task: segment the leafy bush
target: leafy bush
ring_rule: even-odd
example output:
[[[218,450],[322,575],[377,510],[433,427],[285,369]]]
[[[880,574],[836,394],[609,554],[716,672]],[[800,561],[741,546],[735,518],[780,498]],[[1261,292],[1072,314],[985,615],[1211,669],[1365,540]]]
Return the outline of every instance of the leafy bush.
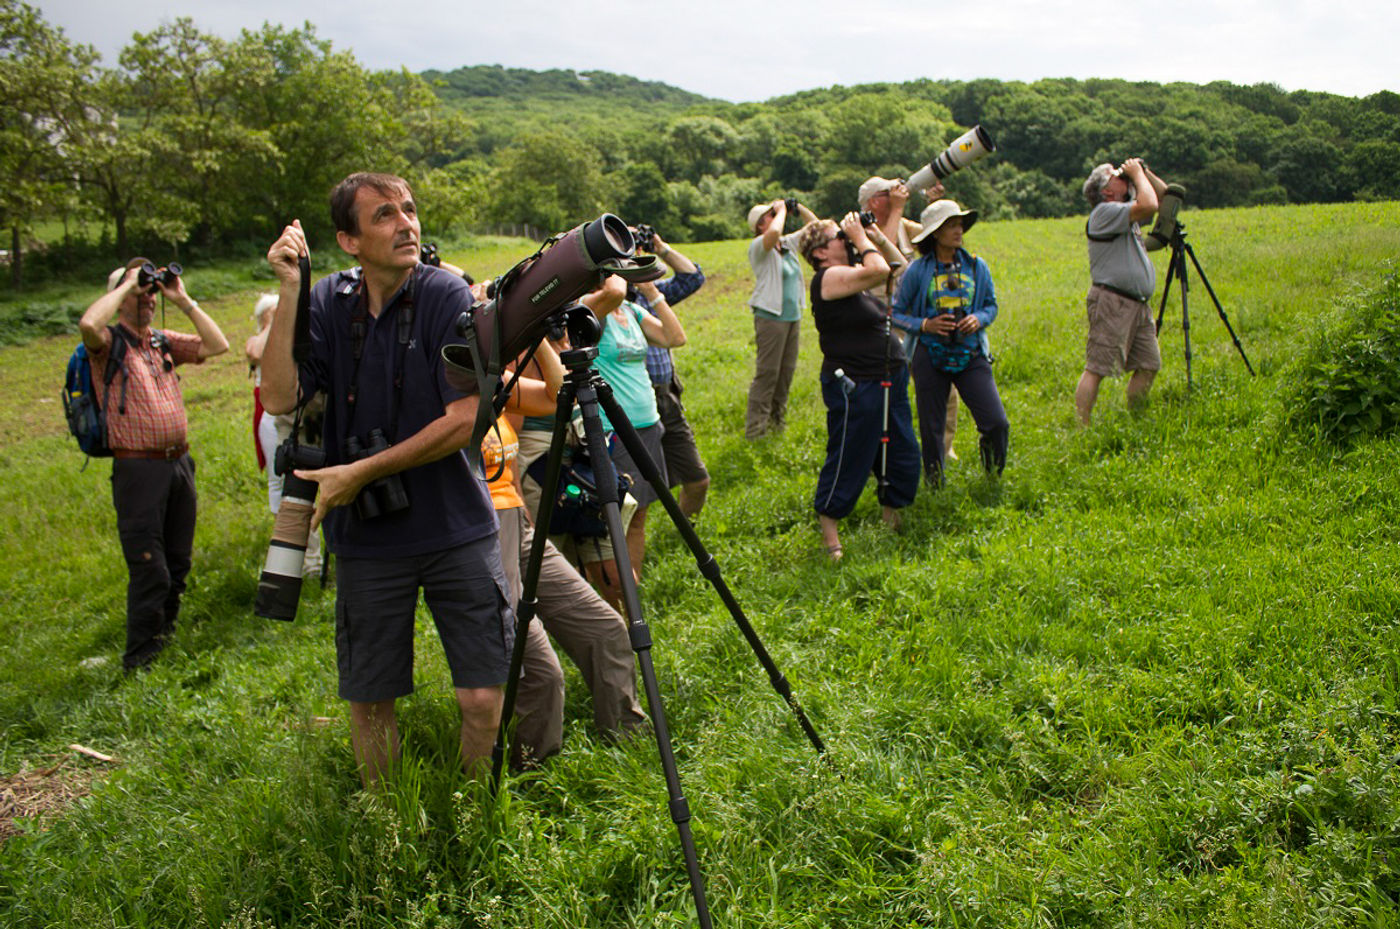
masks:
[[[1356,297],[1345,298],[1331,318],[1337,322],[1321,329],[1313,344],[1300,361],[1294,376],[1295,390],[1287,399],[1286,421],[1296,429],[1316,429],[1324,440],[1343,446],[1361,437],[1388,434],[1400,426],[1400,278],[1393,269],[1375,289]]]

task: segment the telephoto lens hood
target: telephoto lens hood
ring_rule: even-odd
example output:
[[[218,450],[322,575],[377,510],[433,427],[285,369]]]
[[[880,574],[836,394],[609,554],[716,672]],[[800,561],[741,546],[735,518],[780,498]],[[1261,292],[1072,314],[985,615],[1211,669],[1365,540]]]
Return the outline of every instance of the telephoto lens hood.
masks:
[[[910,191],[922,193],[939,181],[996,150],[995,145],[989,133],[980,125],[976,125],[950,144],[943,152],[909,178],[907,185]]]
[[[555,314],[596,288],[607,274],[617,274],[632,284],[660,279],[667,271],[655,255],[636,256],[632,233],[619,217],[607,214],[571,230],[500,277],[494,298],[463,313],[457,327],[464,340],[442,348],[448,383],[467,394],[478,391],[481,378],[489,373],[499,374],[503,365],[537,342],[547,331]]]
[[[1177,215],[1184,202],[1186,192],[1182,185],[1174,183],[1168,185],[1164,194],[1160,197],[1156,220],[1151,230],[1144,238],[1145,250],[1150,252],[1166,247],[1175,235],[1177,230]]]

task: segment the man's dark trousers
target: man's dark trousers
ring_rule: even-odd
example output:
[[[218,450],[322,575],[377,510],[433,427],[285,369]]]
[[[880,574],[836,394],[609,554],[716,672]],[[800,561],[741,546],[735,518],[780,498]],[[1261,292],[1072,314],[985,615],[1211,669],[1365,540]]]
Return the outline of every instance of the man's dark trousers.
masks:
[[[124,669],[133,670],[149,664],[166,644],[174,628],[191,563],[196,514],[195,465],[188,453],[173,461],[154,459],[117,459],[113,461],[112,488],[120,539],[129,574],[127,597],[127,641],[123,661]]]

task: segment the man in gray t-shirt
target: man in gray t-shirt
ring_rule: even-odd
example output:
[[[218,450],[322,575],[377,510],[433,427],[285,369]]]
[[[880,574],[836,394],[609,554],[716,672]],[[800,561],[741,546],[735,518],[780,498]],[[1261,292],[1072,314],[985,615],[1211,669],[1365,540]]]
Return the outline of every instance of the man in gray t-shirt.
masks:
[[[1166,184],[1149,171],[1140,158],[1130,158],[1118,169],[1107,163],[1095,166],[1082,188],[1092,208],[1086,226],[1092,283],[1086,300],[1089,325],[1085,367],[1075,391],[1076,410],[1081,424],[1088,426],[1102,378],[1132,371],[1126,392],[1130,408],[1144,402],[1160,364],[1155,326],[1147,303],[1155,287],[1155,269],[1148,258],[1141,237],[1140,225],[1156,213],[1161,195],[1166,191]]]

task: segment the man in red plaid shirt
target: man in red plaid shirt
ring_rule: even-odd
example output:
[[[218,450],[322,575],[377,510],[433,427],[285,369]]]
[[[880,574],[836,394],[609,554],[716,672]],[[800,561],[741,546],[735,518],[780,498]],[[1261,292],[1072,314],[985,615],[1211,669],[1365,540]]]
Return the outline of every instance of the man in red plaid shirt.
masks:
[[[78,326],[91,359],[93,383],[102,386],[114,339],[121,338],[127,347],[120,368],[100,399],[106,415],[108,442],[113,452],[112,490],[120,539],[129,574],[127,597],[127,639],[122,665],[128,672],[147,666],[167,642],[174,627],[191,562],[196,513],[195,464],[188,452],[185,410],[176,366],[200,362],[226,351],[229,343],[217,325],[187,293],[179,275],[164,275],[144,287],[138,282],[145,259],[136,258],[108,276],[108,291],[86,310]],[[150,328],[158,292],[186,314],[197,333],[156,332]]]

